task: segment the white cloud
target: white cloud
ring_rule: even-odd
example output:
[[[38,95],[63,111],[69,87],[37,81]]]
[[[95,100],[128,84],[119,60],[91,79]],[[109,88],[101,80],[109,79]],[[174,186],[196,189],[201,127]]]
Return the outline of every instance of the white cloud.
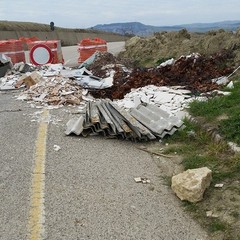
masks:
[[[239,8],[240,10],[240,0],[193,0],[189,1],[185,0],[117,0],[113,1],[101,0],[84,0],[80,1],[76,0],[67,0],[63,1],[51,0],[41,0],[37,1],[27,0],[16,1],[12,0],[0,0],[0,19],[12,21],[12,20],[45,23],[49,23],[50,21],[54,21],[56,26],[78,28],[90,27],[99,24],[119,22],[139,21],[145,24],[154,25],[171,25],[184,23],[205,22],[209,22],[240,19]]]

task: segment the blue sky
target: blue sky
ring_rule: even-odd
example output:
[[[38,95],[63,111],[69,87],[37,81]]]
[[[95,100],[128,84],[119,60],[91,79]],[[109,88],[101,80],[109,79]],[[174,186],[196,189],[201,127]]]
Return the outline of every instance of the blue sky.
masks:
[[[128,22],[137,21],[145,24],[157,26],[182,24],[191,23],[200,23],[214,22],[228,20],[240,20],[240,0],[153,0],[68,0],[0,0],[0,20],[34,22],[49,24],[52,20],[57,27],[82,28],[86,28],[91,27],[97,24],[104,24],[120,22]]]

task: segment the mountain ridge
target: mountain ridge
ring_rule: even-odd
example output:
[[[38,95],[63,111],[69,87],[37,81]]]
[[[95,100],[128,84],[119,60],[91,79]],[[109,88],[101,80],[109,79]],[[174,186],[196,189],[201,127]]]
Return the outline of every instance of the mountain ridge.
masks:
[[[96,25],[90,28],[92,29],[99,30],[103,31],[116,33],[124,35],[134,35],[145,36],[153,34],[154,32],[167,31],[178,31],[182,29],[185,29],[191,32],[206,32],[212,30],[225,29],[223,30],[236,31],[238,27],[239,29],[240,27],[240,20],[229,20],[225,21],[216,22],[208,23],[201,23],[183,24],[168,26],[158,26],[146,25],[140,22],[130,22],[120,23],[100,24]]]

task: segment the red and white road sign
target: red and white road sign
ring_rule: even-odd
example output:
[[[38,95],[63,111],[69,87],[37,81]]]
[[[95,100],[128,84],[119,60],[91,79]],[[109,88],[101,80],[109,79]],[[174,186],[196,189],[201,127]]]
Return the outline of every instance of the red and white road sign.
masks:
[[[42,65],[50,63],[52,63],[53,59],[53,54],[51,50],[47,45],[43,44],[35,44],[31,49],[29,53],[30,61],[35,65]]]

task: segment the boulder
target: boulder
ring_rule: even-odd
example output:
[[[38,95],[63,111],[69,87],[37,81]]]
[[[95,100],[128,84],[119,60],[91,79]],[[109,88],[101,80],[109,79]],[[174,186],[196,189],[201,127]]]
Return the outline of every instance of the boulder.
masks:
[[[172,177],[172,183],[171,187],[172,189],[181,200],[186,200],[190,202],[197,202],[202,200],[203,199],[203,195],[205,191],[210,185],[212,178],[212,172],[209,168],[205,167],[201,167],[203,168],[194,169],[190,169],[184,172],[179,174]]]

